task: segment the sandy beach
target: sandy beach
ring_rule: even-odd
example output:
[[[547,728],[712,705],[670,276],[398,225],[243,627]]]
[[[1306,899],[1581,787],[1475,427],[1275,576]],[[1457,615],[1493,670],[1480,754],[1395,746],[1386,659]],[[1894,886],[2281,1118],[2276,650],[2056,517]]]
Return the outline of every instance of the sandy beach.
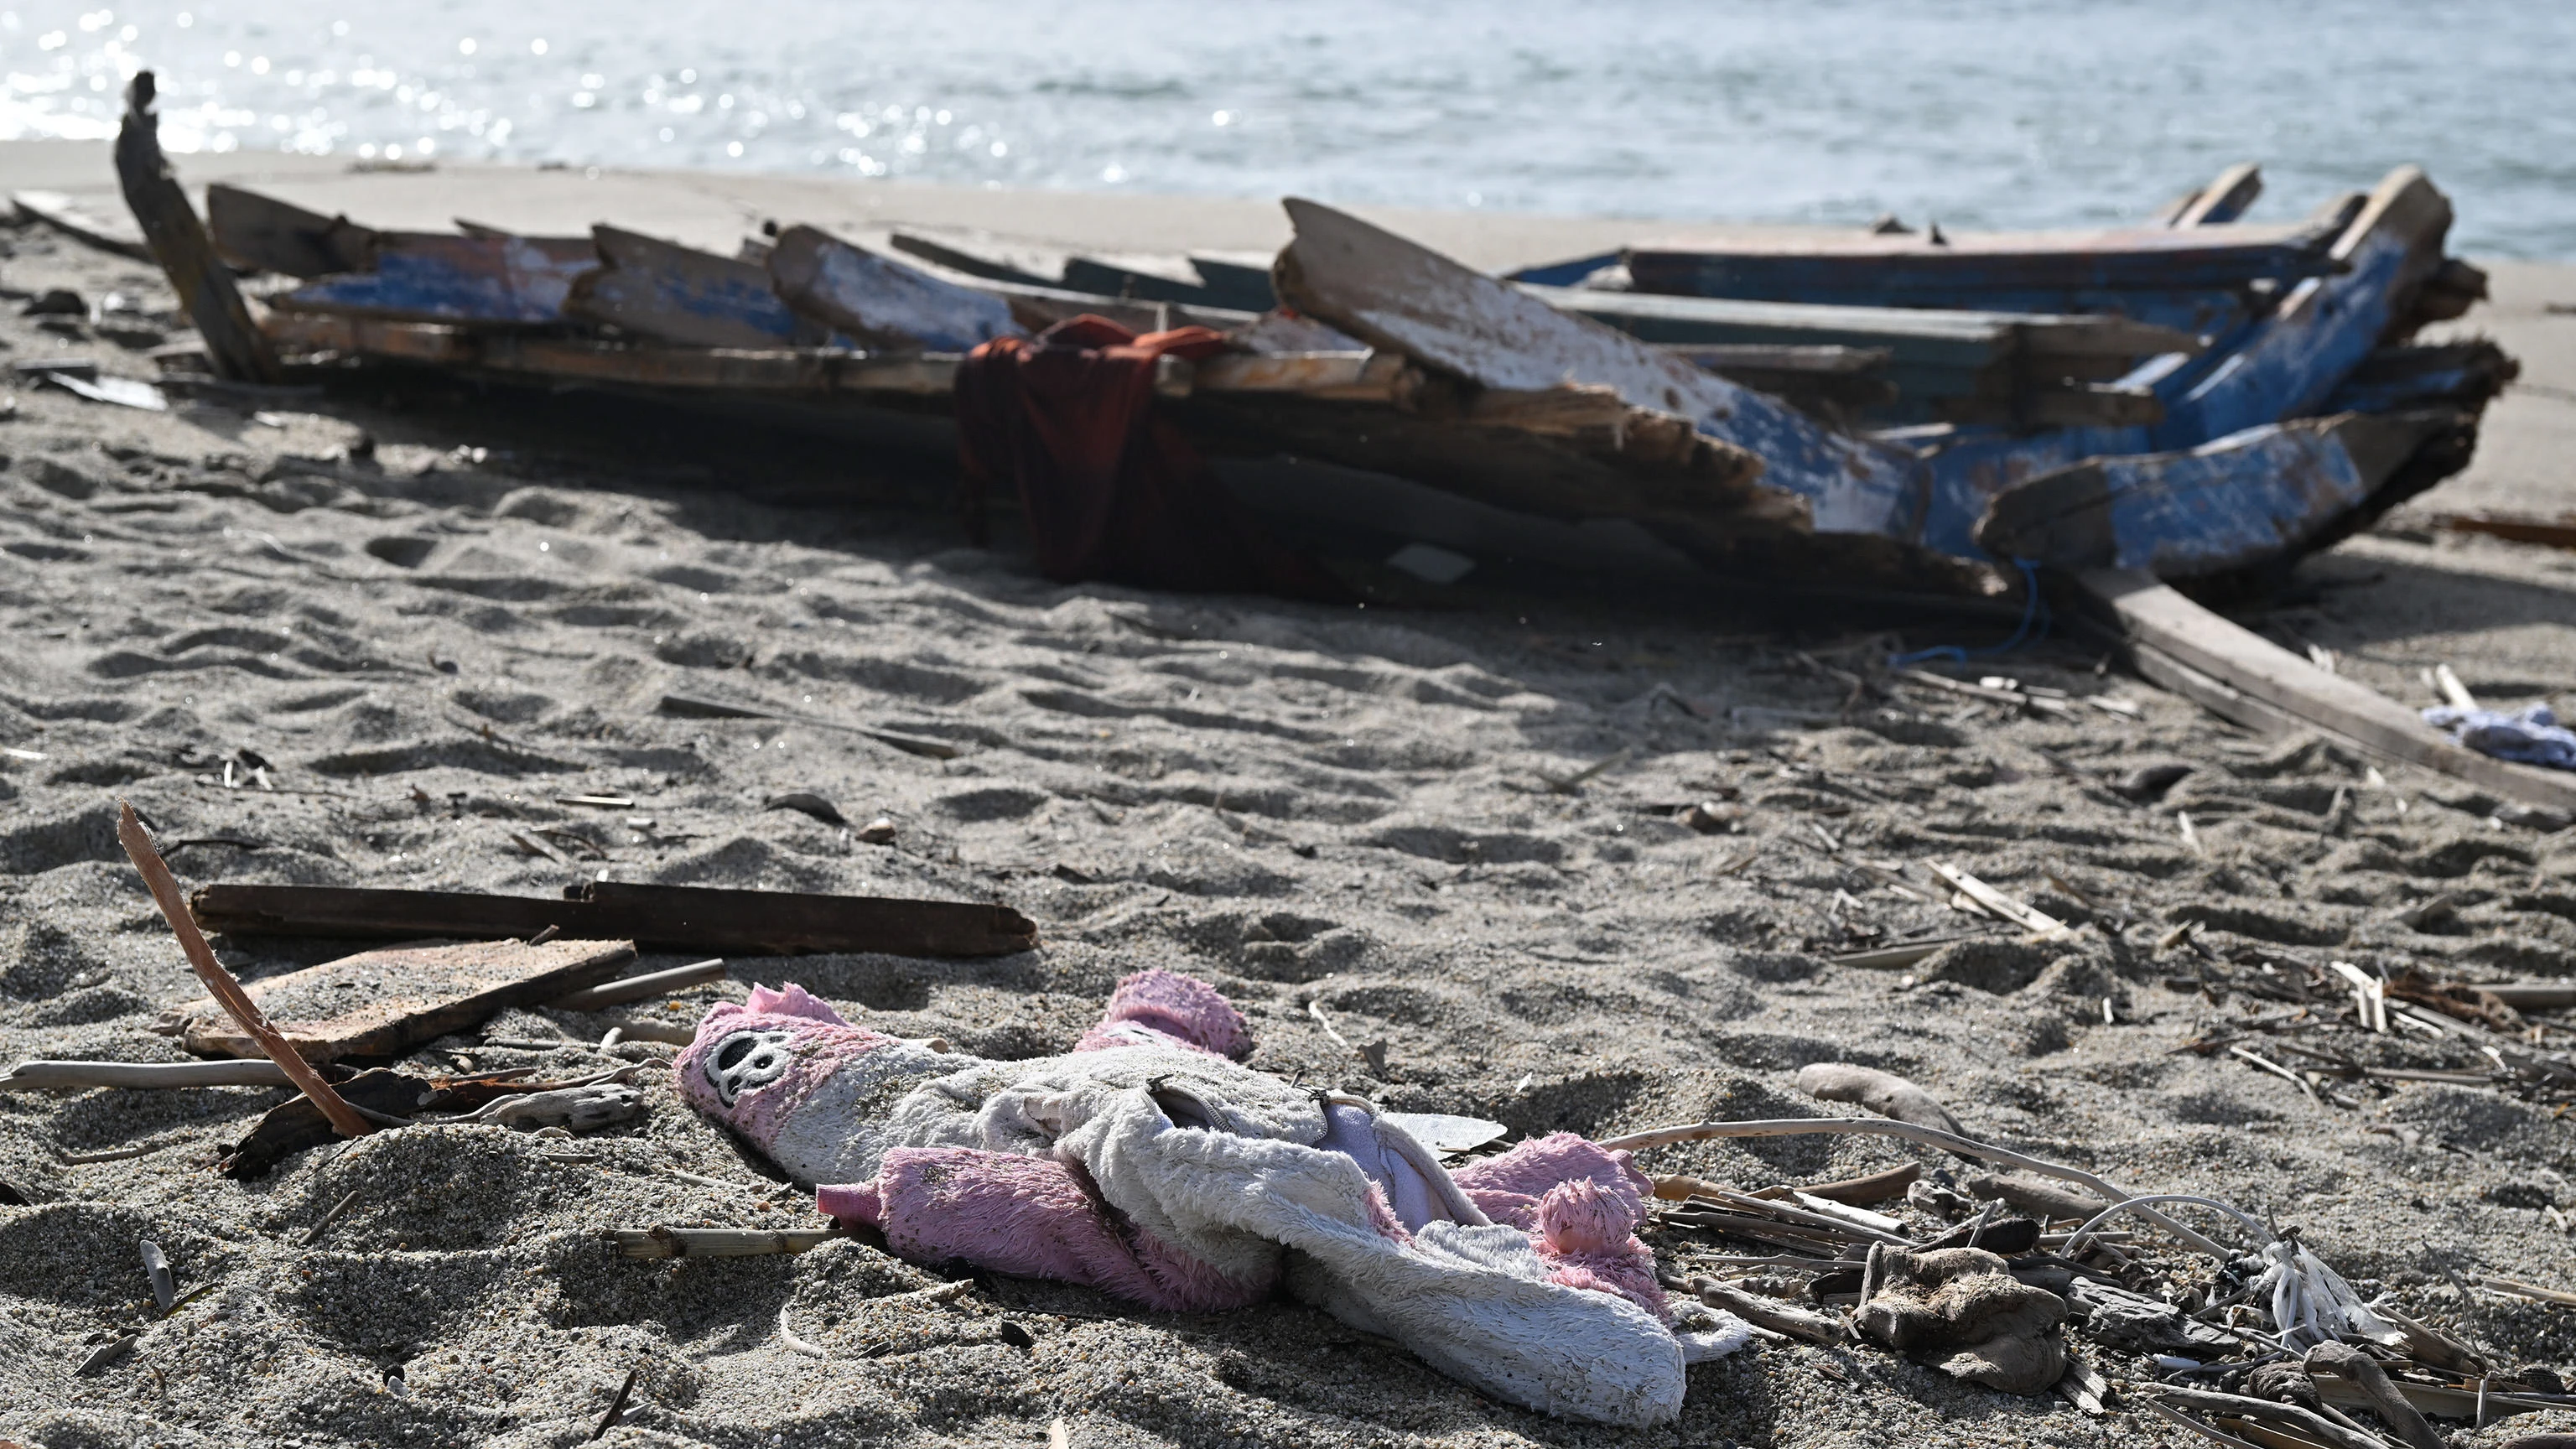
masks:
[[[0,443],[0,1058],[185,1059],[153,1019],[199,991],[112,833],[119,799],[147,815],[183,880],[390,885],[548,895],[585,878],[1003,901],[1039,922],[1037,951],[972,963],[851,954],[734,960],[728,980],[648,1008],[675,1026],[758,985],[800,982],[860,1023],[1004,1058],[1067,1049],[1124,973],[1164,965],[1214,982],[1252,1018],[1258,1068],[1421,1110],[1604,1136],[1680,1121],[1836,1114],[1792,1085],[1801,1065],[1843,1059],[1901,1073],[1940,1096],[1974,1134],[2148,1191],[2208,1194],[2290,1227],[2353,1282],[2510,1364],[2576,1376],[2576,1310],[2466,1288],[2484,1274],[2576,1290],[2576,1130],[2547,1104],[2444,1082],[2345,1082],[2327,1097],[2195,1043],[2280,1003],[2192,985],[2201,961],[2417,963],[2495,979],[2576,976],[2576,833],[2504,823],[2491,796],[2304,740],[2257,742],[2059,635],[1990,666],[2023,682],[2135,706],[2038,716],[1914,690],[1853,707],[1837,666],[1989,628],[1884,617],[1783,631],[1723,597],[1637,596],[1577,577],[1464,583],[1350,608],[1048,584],[1020,548],[969,549],[938,499],[944,481],[850,450],[603,432],[580,406],[356,395],[139,412],[21,383]],[[648,1074],[645,1121],[569,1143],[482,1125],[408,1129],[302,1153],[250,1183],[211,1167],[284,1089],[1,1091],[0,1438],[37,1446],[578,1444],[637,1369],[621,1445],[1042,1445],[1056,1422],[1074,1446],[2115,1445],[2200,1443],[2146,1415],[1988,1392],[1872,1347],[1761,1346],[1694,1368],[1679,1424],[1624,1432],[1504,1407],[1318,1312],[1283,1301],[1221,1316],[1142,1312],[1098,1292],[990,1275],[950,1302],[869,1303],[954,1276],[851,1239],[799,1256],[668,1264],[617,1259],[601,1235],[618,1226],[815,1226],[807,1197]],[[2498,338],[2524,362],[2464,475],[2327,555],[2246,624],[2414,706],[2445,662],[2483,699],[2576,709],[2576,553],[2433,531],[2432,511],[2576,511],[2575,267],[2497,264],[2494,301],[2453,328]],[[242,153],[182,160],[186,180],[237,179],[378,224],[576,231],[602,219],[727,251],[763,220],[957,227],[1115,250],[1275,247],[1287,227],[1267,204],[689,174],[448,167],[414,175]],[[24,226],[5,232],[0,284],[130,299],[132,337],[0,313],[0,360],[71,356],[148,378],[145,333],[187,335],[154,269]],[[1980,929],[1944,905],[1884,888],[1855,862],[1950,862],[2084,930],[2047,945],[1996,930],[1899,972],[1827,964],[1871,942]],[[668,1053],[584,1013],[516,1010],[407,1059],[431,1074],[532,1065],[563,1077]],[[1753,1188],[1950,1159],[1876,1138],[1657,1148],[1639,1165]],[[1633,221],[1373,212],[1478,266],[1524,265],[1629,240]],[[54,189],[115,209],[104,146],[0,144],[0,190]],[[665,693],[717,696],[956,744],[944,762],[804,722],[672,718]],[[245,980],[327,960],[345,943],[219,942]],[[2457,1043],[2402,1034],[2368,1044],[2387,1064],[2435,1071],[2484,1065]],[[793,790],[896,827],[891,845],[763,802]],[[157,1316],[135,1244],[159,1242],[188,1302]],[[2192,767],[2152,806],[2106,788],[2141,765]],[[1674,1272],[1715,1251],[1704,1233],[1649,1236]],[[1380,1074],[1324,1033],[1309,1003],[1385,1054]],[[2462,1436],[2480,1446],[2576,1419],[2546,1413]],[[82,1361],[130,1332],[131,1352],[85,1376]],[[2410,926],[2400,913],[2447,893],[2453,913]],[[1678,813],[1706,800],[1728,818],[1704,833]]]

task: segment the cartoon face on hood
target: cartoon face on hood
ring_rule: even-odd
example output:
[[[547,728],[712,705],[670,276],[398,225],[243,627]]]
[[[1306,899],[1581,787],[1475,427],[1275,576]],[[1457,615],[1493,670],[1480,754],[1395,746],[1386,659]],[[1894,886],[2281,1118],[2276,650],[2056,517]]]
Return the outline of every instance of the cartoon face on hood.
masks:
[[[774,1144],[782,1118],[848,1061],[899,1044],[896,1038],[850,1025],[829,1006],[793,983],[779,990],[756,986],[745,1005],[721,1004],[710,1010],[676,1063],[677,1086],[695,1107],[739,1130],[766,1149]]]

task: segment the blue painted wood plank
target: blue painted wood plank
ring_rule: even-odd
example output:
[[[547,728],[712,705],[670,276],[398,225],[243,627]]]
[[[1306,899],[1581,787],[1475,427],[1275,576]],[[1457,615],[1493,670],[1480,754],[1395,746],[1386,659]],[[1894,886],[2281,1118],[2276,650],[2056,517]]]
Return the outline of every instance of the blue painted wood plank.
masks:
[[[1771,247],[1632,247],[1625,258],[1635,289],[1655,293],[1760,299],[1872,298],[1880,305],[1928,305],[1949,297],[2030,291],[2189,291],[2236,288],[2258,281],[2286,282],[2337,270],[2324,248],[2330,237],[2305,227],[2206,227],[1964,237],[1938,244],[1922,237],[1864,235],[1831,242],[1786,242]]]
[[[867,250],[808,226],[795,226],[779,235],[765,263],[774,290],[792,309],[826,327],[837,328],[872,345],[961,354],[995,338],[1024,335],[1003,298],[941,279],[900,261]]]
[[[2259,424],[2313,412],[2380,342],[2406,293],[2440,261],[2440,243],[2451,213],[2447,202],[2415,168],[2406,167],[2386,178],[2334,250],[2349,269],[2341,275],[2304,281],[2271,317],[2253,325],[2248,335],[2167,402],[2167,418],[2152,431],[2154,447],[2185,448]]]
[[[403,234],[385,236],[377,247],[375,270],[319,279],[277,299],[275,304],[289,310],[323,311],[400,320],[464,323],[541,324],[560,321],[566,297],[576,278],[600,265],[588,238],[575,239]]]
[[[2201,357],[2162,360],[2143,367],[2123,381],[2151,387],[2167,409],[2164,421],[2148,427],[2077,429],[2017,437],[1992,429],[1958,429],[1903,438],[1921,451],[1928,474],[1919,543],[1961,557],[1983,557],[1975,527],[1995,495],[2052,471],[2098,457],[2180,452],[2320,410],[2376,346],[2413,281],[2437,264],[2449,206],[2415,167],[2391,172],[2332,248],[2349,271],[2303,283],[2274,315],[2246,324]]]
[[[1505,275],[1505,280],[1541,286],[1560,287],[1574,287],[1593,274],[1605,268],[1622,264],[1624,253],[1610,252],[1563,261],[1530,266]]]
[[[2144,569],[2168,579],[2208,574],[2272,558],[2318,534],[2357,506],[2447,423],[2437,415],[2413,414],[2395,419],[2355,415],[2264,425],[2187,450],[2095,458],[2044,474],[1996,497],[1976,530],[1980,544],[1997,554],[2070,569],[2109,567]]]
[[[596,323],[611,324],[636,335],[684,345],[760,349],[795,345],[800,339],[799,319],[774,292],[764,267],[602,225],[592,233],[604,266],[581,277],[564,305],[568,315]]]

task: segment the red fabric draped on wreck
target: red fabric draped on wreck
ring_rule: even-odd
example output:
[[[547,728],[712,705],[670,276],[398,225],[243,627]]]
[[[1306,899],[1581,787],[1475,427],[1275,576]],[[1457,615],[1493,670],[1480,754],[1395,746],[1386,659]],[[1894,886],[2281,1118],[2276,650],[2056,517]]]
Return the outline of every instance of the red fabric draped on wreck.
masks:
[[[1093,579],[1179,591],[1261,592],[1326,601],[1346,600],[1350,594],[1319,567],[1270,541],[1245,516],[1194,448],[1153,409],[1156,363],[1166,355],[1197,361],[1224,349],[1222,335],[1198,326],[1138,336],[1105,319],[1086,314],[1055,325],[1033,341],[1006,337],[979,345],[957,372],[955,398],[969,527],[978,543],[985,541],[984,497],[1000,481],[1012,483],[1021,500],[1043,573],[1062,584]]]

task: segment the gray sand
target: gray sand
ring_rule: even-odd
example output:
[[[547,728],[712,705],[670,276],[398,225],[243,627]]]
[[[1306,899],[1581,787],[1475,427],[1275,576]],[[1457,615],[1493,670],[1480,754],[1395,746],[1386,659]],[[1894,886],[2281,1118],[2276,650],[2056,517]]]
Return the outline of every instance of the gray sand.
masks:
[[[2576,1205],[2576,1134],[2548,1106],[2452,1085],[2346,1086],[2347,1107],[2185,1043],[2270,1004],[2168,987],[2197,957],[2156,943],[2180,921],[2222,958],[2443,964],[2498,977],[2576,973],[2576,838],[2499,825],[2474,790],[2392,770],[2386,789],[2330,748],[2255,742],[2057,642],[1992,665],[2026,682],[2138,701],[2144,717],[2013,718],[1932,693],[1857,708],[1797,652],[1844,664],[1890,647],[1877,633],[1763,634],[1720,610],[1462,586],[1414,607],[1359,610],[1046,585],[1018,552],[962,549],[939,512],[759,502],[772,487],[881,492],[868,466],[698,462],[468,406],[136,413],[25,388],[0,440],[0,743],[43,757],[0,756],[0,1057],[181,1058],[151,1019],[197,989],[110,833],[120,797],[151,817],[183,878],[555,892],[578,877],[1005,900],[1041,923],[1037,952],[965,964],[858,955],[751,961],[665,1010],[676,1023],[757,983],[801,982],[869,1025],[1011,1057],[1070,1045],[1121,973],[1162,964],[1214,980],[1253,1017],[1261,1068],[1424,1109],[1603,1135],[1696,1118],[1840,1114],[1791,1085],[1800,1065],[1845,1058],[1904,1073],[1945,1099],[1975,1133],[2148,1190],[2203,1192],[2298,1227],[2341,1272],[2514,1364],[2576,1365],[2568,1310],[2453,1290],[2453,1272],[2576,1284],[2576,1249],[2540,1204]],[[301,1154],[260,1182],[221,1179],[210,1165],[283,1091],[0,1092],[0,1176],[30,1204],[0,1208],[0,1436],[37,1444],[572,1445],[635,1369],[635,1407],[609,1444],[1039,1444],[1060,1417],[1075,1445],[2122,1444],[2183,1442],[2146,1420],[1987,1393],[1876,1350],[1757,1349],[1696,1369],[1678,1426],[1621,1434],[1501,1407],[1317,1313],[1284,1303],[1220,1317],[1140,1313],[1090,1291],[993,1278],[951,1303],[869,1303],[943,1277],[854,1240],[791,1258],[669,1265],[617,1260],[598,1237],[608,1226],[811,1224],[811,1207],[654,1079],[645,1123],[571,1142],[473,1126],[410,1130]],[[2447,659],[2482,693],[2576,701],[2576,558],[2418,533],[2402,521],[2315,562],[2259,628],[2337,650],[2355,675],[2420,704],[2419,669]],[[2043,947],[1999,937],[1897,973],[1831,967],[1821,957],[1876,940],[1974,928],[1970,918],[1875,886],[1851,861],[1950,862],[2069,920],[2092,915],[2067,886],[2135,923]],[[1655,1151],[1643,1165],[1755,1187],[1874,1170],[1911,1153],[1879,1138],[1799,1138]],[[609,1018],[530,1011],[420,1053],[420,1070],[537,1064],[566,1077],[655,1051],[482,1047],[481,1038],[596,1040]],[[760,701],[966,745],[944,764],[817,727],[659,715],[666,690]],[[21,230],[6,280],[170,303],[146,270]],[[2565,507],[2564,472],[2491,457],[2430,505]],[[2333,1048],[2391,1065],[2476,1067],[2447,1043],[2341,1032]],[[898,826],[890,847],[761,802],[796,788]],[[139,376],[139,357],[0,317],[12,357],[78,352]],[[2167,759],[2196,769],[2158,808],[2130,806],[2099,781]],[[253,979],[325,959],[330,946],[244,943],[226,958]],[[158,1241],[193,1301],[159,1322],[135,1252]],[[1308,1001],[1387,1053],[1381,1079],[1317,1029]],[[1742,806],[1737,831],[1697,834],[1672,811],[1714,797]],[[2421,932],[2388,917],[2442,891],[2464,909]],[[245,748],[269,762],[275,791],[220,783]],[[1677,1231],[1653,1239],[1678,1268],[1716,1245]],[[1634,755],[1574,792],[1545,784],[1626,749]],[[130,1355],[75,1378],[93,1347],[141,1330]],[[555,804],[577,792],[631,795],[632,811]],[[569,865],[510,843],[543,827]]]

